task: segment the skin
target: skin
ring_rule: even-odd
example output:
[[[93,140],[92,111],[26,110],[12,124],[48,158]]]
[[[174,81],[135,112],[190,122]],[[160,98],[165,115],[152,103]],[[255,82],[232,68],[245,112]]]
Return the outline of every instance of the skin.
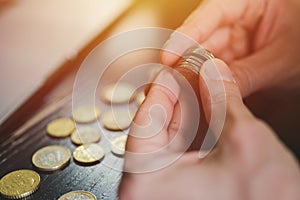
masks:
[[[272,199],[286,199],[295,200],[300,198],[300,174],[299,165],[291,153],[280,141],[272,130],[265,123],[254,117],[243,103],[240,91],[227,65],[219,59],[212,61],[207,61],[202,68],[199,83],[200,93],[206,118],[209,122],[212,111],[222,103],[226,103],[226,118],[223,130],[216,147],[204,158],[200,159],[197,151],[186,152],[175,162],[169,166],[146,173],[124,172],[119,190],[119,199],[211,199],[226,199],[230,200],[251,199],[259,200]],[[134,120],[135,124],[144,126],[150,123],[150,127],[161,126],[161,122],[149,119],[154,119],[160,117],[159,113],[151,112],[151,106],[160,105],[166,111],[166,120],[158,135],[146,139],[139,138],[144,135],[139,129],[132,128],[129,134],[126,149],[124,169],[129,171],[132,166],[137,167],[133,170],[142,170],[145,163],[136,158],[128,156],[128,152],[142,153],[151,152],[159,149],[169,143],[178,130],[178,126],[174,126],[174,121],[178,122],[177,113],[177,97],[180,92],[170,73],[162,72],[156,79],[150,90],[146,99],[139,110]],[[170,149],[160,155],[172,155],[174,151]],[[212,89],[217,88],[220,84],[224,84],[224,90]],[[151,163],[156,163],[160,157],[152,158]]]
[[[300,28],[297,24],[300,16],[300,2],[296,0],[206,0],[198,7],[177,30],[195,40],[227,63],[229,67],[221,60],[207,61],[202,68],[198,86],[195,85],[195,78],[188,78],[196,92],[200,94],[206,120],[210,121],[211,111],[217,110],[221,103],[226,104],[226,115],[225,122],[221,135],[215,148],[204,158],[200,158],[198,151],[187,151],[174,163],[164,168],[146,173],[134,173],[134,171],[143,170],[146,164],[159,162],[160,155],[147,163],[125,154],[124,169],[131,172],[124,172],[119,190],[120,199],[228,199],[232,200],[247,199],[300,199],[300,172],[298,163],[287,147],[278,139],[273,131],[267,124],[256,118],[252,114],[243,103],[242,98],[258,90],[274,87],[281,87],[292,89],[299,87],[300,61],[299,52],[300,46],[297,42],[300,35]],[[161,126],[160,122],[153,120],[161,116],[157,113],[150,112],[153,105],[161,105],[166,112],[167,116],[165,123],[158,135],[145,139],[138,138],[144,134],[136,129],[131,129],[126,148],[128,152],[144,153],[158,150],[170,143],[179,130],[178,103],[173,91],[177,91],[176,84],[168,85],[173,82],[169,75],[160,75],[160,80],[165,80],[162,85],[167,85],[169,90],[157,84],[152,85],[145,101],[139,110],[134,120],[137,125],[151,124],[150,127]],[[161,55],[162,63],[171,66],[179,57],[164,50]],[[180,43],[174,36],[166,43],[166,50],[170,46],[189,48]],[[174,155],[173,149],[168,149],[160,157]],[[215,68],[220,76],[208,72]],[[224,84],[225,90],[217,89],[220,84]],[[187,72],[184,76],[196,77]],[[157,77],[156,82],[161,83]]]
[[[274,87],[293,89],[299,88],[300,84],[299,78],[300,72],[300,55],[299,57],[300,46],[298,42],[300,37],[300,25],[298,27],[300,15],[300,1],[296,0],[204,0],[199,6],[176,31],[182,33],[195,40],[227,63],[232,70],[233,75],[236,79],[241,91],[242,96],[246,96],[258,90]],[[163,51],[161,57],[162,63],[170,66],[174,64],[179,57],[166,51]],[[175,37],[171,37],[166,45],[166,49],[182,45]]]

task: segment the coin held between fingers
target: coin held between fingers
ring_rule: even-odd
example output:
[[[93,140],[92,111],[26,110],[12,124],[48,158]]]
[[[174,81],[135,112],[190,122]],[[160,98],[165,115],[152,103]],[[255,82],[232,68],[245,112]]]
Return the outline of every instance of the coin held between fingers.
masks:
[[[215,56],[211,53],[202,47],[198,46],[199,47],[194,47],[189,49],[184,53],[182,57],[179,61],[175,66],[175,68],[180,68],[180,67],[189,69],[190,70],[197,74],[201,74],[200,73],[201,68],[205,61],[215,58]]]

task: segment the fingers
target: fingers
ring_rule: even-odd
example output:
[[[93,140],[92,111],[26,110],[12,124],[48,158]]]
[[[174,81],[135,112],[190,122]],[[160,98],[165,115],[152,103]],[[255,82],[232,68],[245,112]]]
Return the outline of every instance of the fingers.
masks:
[[[225,63],[217,59],[213,59],[205,62],[201,69],[200,84],[200,91],[205,114],[207,119],[210,120],[210,127],[214,133],[219,131],[222,133],[218,139],[217,147],[213,154],[210,154],[210,158],[215,158],[207,160],[217,160],[231,165],[235,162],[241,168],[245,171],[253,171],[266,166],[266,163],[281,163],[285,160],[283,163],[292,163],[294,159],[283,144],[275,135],[271,128],[263,122],[255,118],[243,103],[239,89],[234,80],[230,70]],[[220,116],[220,111],[225,113],[225,118],[222,118],[222,112]],[[218,129],[220,124],[221,124],[222,130]]]
[[[222,105],[226,105],[226,113],[227,117],[231,117],[242,116],[245,109],[243,104],[241,95],[239,89],[233,76],[230,70],[226,64],[222,61],[218,59],[213,59],[205,62],[202,67],[200,73],[200,91],[201,97],[204,102],[204,107],[206,115],[206,118],[210,119],[213,110]]]
[[[217,0],[210,0],[208,1],[204,1],[187,19],[182,26],[177,29],[178,32],[194,40],[199,43],[201,43],[208,39],[213,33],[218,28],[231,22],[239,17],[243,11],[244,4],[247,4],[243,1],[236,1],[236,2],[224,0],[221,1]],[[162,63],[169,66],[173,65],[178,58],[178,55],[173,54],[172,52],[184,52],[190,45],[186,38],[183,37],[178,34],[174,33],[166,44],[161,56]]]
[[[285,47],[287,47],[287,41],[277,40],[272,42],[272,44],[265,47],[257,51],[250,56],[242,59],[236,60],[230,63],[230,66],[235,76],[243,97],[247,96],[252,93],[258,90],[269,88],[275,85],[286,83],[289,78],[291,74],[298,74],[291,70],[287,70],[288,66],[290,66],[293,61],[296,57],[297,51],[293,51],[292,53],[282,55],[278,60],[273,56],[278,54],[278,52],[284,51]]]
[[[219,143],[223,143],[227,141],[230,136],[231,132],[230,130],[239,123],[243,123],[245,121],[250,121],[254,119],[252,115],[243,103],[241,95],[238,87],[234,78],[233,77],[231,72],[227,66],[224,62],[218,59],[213,59],[205,62],[201,69],[200,84],[200,92],[202,100],[204,110],[206,118],[210,124],[210,129],[213,131],[217,138],[220,136],[220,140]]]
[[[180,90],[179,86],[175,79],[170,73],[166,71],[162,71],[156,78],[144,102],[139,109],[136,115],[133,123],[131,127],[126,148],[131,152],[135,152],[144,153],[154,151],[167,144],[169,136],[167,130],[173,115],[174,107],[177,101]]]

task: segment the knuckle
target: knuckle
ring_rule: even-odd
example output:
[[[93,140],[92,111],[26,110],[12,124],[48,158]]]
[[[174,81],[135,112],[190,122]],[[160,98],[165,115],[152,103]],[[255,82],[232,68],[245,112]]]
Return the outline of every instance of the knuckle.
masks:
[[[168,130],[171,135],[176,134],[179,130],[181,123],[178,121],[172,121],[169,125]]]

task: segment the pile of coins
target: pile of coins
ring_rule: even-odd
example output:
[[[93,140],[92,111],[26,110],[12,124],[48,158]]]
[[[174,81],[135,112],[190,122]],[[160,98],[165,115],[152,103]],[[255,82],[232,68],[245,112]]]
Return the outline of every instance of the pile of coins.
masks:
[[[43,172],[54,172],[62,169],[68,166],[73,154],[74,161],[85,164],[96,164],[100,162],[105,155],[105,151],[98,142],[101,140],[102,134],[101,130],[89,125],[102,117],[101,123],[106,130],[115,131],[121,131],[129,128],[135,114],[127,110],[119,108],[114,110],[110,110],[102,114],[100,107],[85,105],[73,109],[72,115],[72,119],[68,118],[60,118],[52,120],[46,127],[46,131],[49,136],[56,138],[63,138],[70,137],[73,144],[77,146],[71,156],[71,152],[67,147],[56,145],[45,146],[36,151],[32,156],[32,163],[37,169]],[[23,169],[7,173],[0,181],[0,192],[5,198],[14,199],[22,198],[30,195],[38,189],[40,182],[40,178],[39,174],[32,170]],[[103,101],[112,104],[127,104],[134,100],[139,107],[145,98],[144,92],[135,93],[133,87],[128,84],[124,83],[116,85],[116,84],[109,85],[103,90],[102,97]],[[113,154],[117,156],[122,156],[125,152],[125,147],[127,138],[127,134],[122,134],[110,142],[110,149]],[[93,200],[97,199],[95,195],[87,191],[79,190],[67,193],[60,197],[59,200],[70,199],[89,199]]]

